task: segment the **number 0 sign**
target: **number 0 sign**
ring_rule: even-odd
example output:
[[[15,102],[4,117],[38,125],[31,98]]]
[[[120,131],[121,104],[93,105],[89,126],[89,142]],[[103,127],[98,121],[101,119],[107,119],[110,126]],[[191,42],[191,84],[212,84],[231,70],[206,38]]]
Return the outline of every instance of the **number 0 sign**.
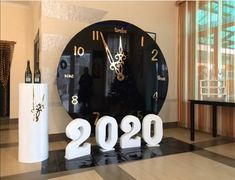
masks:
[[[78,118],[68,124],[66,128],[66,136],[72,140],[67,146],[65,152],[65,158],[69,160],[87,155],[91,154],[91,143],[84,142],[89,138],[91,131],[91,127],[88,121],[84,119]],[[102,116],[98,121],[96,125],[96,142],[101,148],[100,150],[104,152],[114,150],[114,147],[117,142],[118,138],[118,127],[117,122],[114,117],[108,116]],[[124,134],[120,138],[120,146],[122,149],[127,148],[140,147],[141,143],[141,138],[137,135],[141,128],[140,120],[136,117],[132,115],[126,115],[122,120],[120,127]],[[144,117],[142,124],[142,135],[144,140],[147,144],[148,147],[158,146],[162,139],[163,135],[163,130],[162,121],[160,117],[154,114],[149,114]],[[151,138],[151,129],[152,123],[154,126],[154,134]],[[108,127],[108,132],[106,132],[106,127]],[[82,145],[80,144],[85,143]],[[108,135],[105,134],[108,133]]]

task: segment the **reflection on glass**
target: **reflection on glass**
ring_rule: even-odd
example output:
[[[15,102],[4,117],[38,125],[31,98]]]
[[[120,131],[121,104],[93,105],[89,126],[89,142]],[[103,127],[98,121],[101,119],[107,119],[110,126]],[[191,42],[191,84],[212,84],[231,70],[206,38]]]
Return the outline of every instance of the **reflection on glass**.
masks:
[[[100,116],[107,115],[115,117],[119,123],[124,116],[130,114],[137,116],[139,112],[143,112],[142,116],[148,113],[154,113],[158,114],[164,102],[166,96],[168,85],[168,70],[165,60],[161,51],[154,41],[145,32],[133,25],[120,21],[106,21],[92,25],[78,33],[68,44],[64,50],[60,59],[57,71],[57,85],[60,98],[66,110],[72,118],[82,117],[88,120],[93,125],[96,119],[94,112],[98,112]],[[111,64],[108,56],[112,56],[115,63],[120,60],[120,55],[126,58],[122,60],[122,66],[118,69],[114,70],[110,68]],[[157,57],[158,61],[153,63],[151,51],[156,48],[158,52]],[[118,79],[118,71],[125,76],[122,80]],[[144,36],[144,46],[141,46],[140,38]],[[158,91],[158,98],[153,98],[153,94]],[[106,47],[108,47],[109,53],[107,57]],[[118,32],[117,29],[123,29]],[[99,37],[101,33],[103,38]]]
[[[196,18],[196,40],[197,44],[196,46],[197,50],[195,56],[196,56],[195,79],[195,97],[201,99],[206,99],[226,101],[235,100],[235,40],[235,1],[197,1]]]
[[[80,76],[79,83],[78,100],[80,102],[81,106],[80,112],[81,114],[85,114],[91,112],[91,102],[90,102],[92,94],[92,77],[89,73],[89,71],[88,67],[85,67],[84,70],[83,74]]]

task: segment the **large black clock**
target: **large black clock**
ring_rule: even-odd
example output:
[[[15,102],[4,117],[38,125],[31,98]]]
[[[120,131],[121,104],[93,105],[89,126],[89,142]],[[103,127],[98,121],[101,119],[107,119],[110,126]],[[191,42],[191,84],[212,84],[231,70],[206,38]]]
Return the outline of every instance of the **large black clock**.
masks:
[[[154,40],[144,31],[132,24],[122,21],[111,20],[96,23],[89,26],[78,33],[71,39],[61,55],[57,71],[57,86],[60,97],[64,107],[68,113],[73,119],[79,117],[84,118],[92,124],[98,116],[109,115],[115,117],[119,123],[124,116],[130,114],[138,116],[141,120],[145,114],[150,113],[158,114],[163,105],[166,97],[168,86],[168,69],[162,52]]]

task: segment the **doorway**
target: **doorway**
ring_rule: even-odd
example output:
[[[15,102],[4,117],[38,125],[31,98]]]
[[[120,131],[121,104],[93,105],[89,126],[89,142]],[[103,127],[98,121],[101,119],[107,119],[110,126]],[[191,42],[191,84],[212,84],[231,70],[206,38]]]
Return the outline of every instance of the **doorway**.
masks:
[[[0,118],[5,118],[9,117],[10,109],[10,76],[8,82],[6,89],[5,90],[1,83],[0,88],[0,100],[1,98],[0,103]]]
[[[14,41],[10,41],[0,40],[0,114],[1,120],[4,116],[4,119],[8,117],[9,115],[10,107],[9,109],[10,91],[10,70],[11,64],[14,48],[15,43]]]

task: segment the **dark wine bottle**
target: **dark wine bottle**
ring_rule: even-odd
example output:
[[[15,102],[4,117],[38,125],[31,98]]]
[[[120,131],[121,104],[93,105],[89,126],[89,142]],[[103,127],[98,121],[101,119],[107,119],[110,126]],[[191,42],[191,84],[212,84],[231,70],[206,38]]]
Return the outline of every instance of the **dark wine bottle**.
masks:
[[[30,62],[28,59],[27,64],[27,65],[25,73],[25,83],[32,83],[32,74],[30,66]]]
[[[39,64],[37,63],[35,68],[34,77],[34,83],[41,83],[41,75],[39,67]]]

